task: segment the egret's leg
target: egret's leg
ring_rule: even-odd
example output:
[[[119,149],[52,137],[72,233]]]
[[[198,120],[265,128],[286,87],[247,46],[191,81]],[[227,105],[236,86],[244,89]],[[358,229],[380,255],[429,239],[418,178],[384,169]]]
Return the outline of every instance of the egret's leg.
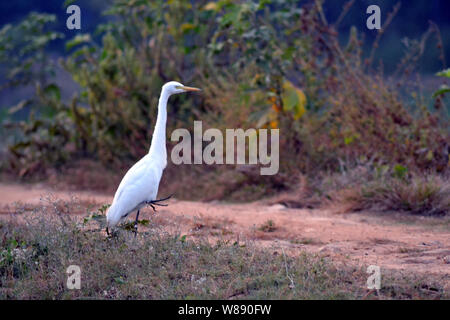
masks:
[[[135,224],[134,226],[135,232],[134,230],[135,234],[135,238],[137,234],[138,224],[138,219],[140,211],[141,210],[138,210],[136,216]]]

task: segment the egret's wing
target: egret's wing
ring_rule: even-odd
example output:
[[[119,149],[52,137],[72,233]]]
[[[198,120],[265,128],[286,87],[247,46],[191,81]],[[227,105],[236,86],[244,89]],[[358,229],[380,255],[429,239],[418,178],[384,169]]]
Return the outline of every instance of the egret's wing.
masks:
[[[120,212],[120,216],[124,216],[137,208],[141,204],[151,198],[156,196],[159,184],[159,179],[151,163],[145,162],[141,160],[132,167],[123,178],[121,182],[114,198],[113,205],[119,207],[115,209]]]
[[[122,197],[122,192],[135,184],[139,184],[139,181],[145,176],[146,168],[144,158],[142,158],[142,159],[133,165],[128,171],[122,179],[122,180],[115,194],[114,199],[114,203]]]

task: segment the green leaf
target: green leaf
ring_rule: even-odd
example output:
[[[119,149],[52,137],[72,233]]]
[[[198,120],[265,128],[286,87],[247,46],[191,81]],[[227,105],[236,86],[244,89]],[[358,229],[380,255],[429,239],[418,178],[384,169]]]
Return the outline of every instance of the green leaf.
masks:
[[[450,78],[450,68],[448,69],[447,69],[437,73],[436,75],[442,77]]]
[[[287,49],[283,52],[282,57],[285,60],[291,60],[296,50],[296,48],[291,46],[292,47],[285,48]]]
[[[112,205],[110,204],[104,204],[103,206],[98,209],[98,210],[101,214],[105,214],[107,209]]]
[[[10,243],[10,247],[12,248],[16,248],[18,245],[18,243],[16,239],[11,239]]]
[[[140,221],[139,219],[138,224],[145,226],[149,225],[150,221],[145,219],[141,220]]]
[[[283,105],[286,110],[292,111],[296,120],[300,119],[306,111],[306,107],[307,101],[306,97],[302,90],[296,88],[291,82],[287,81],[283,85],[285,92],[282,97],[283,101]]]
[[[63,5],[64,8],[65,6],[65,8],[74,3],[76,0],[66,0]]]
[[[118,284],[125,284],[126,282],[121,275],[120,277],[118,277],[114,278],[114,281]]]
[[[189,32],[189,31],[194,29],[197,27],[194,24],[190,23],[186,23],[182,24],[180,28],[181,28],[181,31],[185,34]]]
[[[435,98],[446,93],[450,92],[450,87],[446,85],[442,85],[435,93],[434,91],[433,98]]]
[[[345,137],[344,140],[345,145],[350,145],[355,139],[355,137],[353,136],[349,136],[351,137]]]
[[[44,88],[44,94],[51,98],[55,99],[58,101],[62,100],[61,99],[61,95],[60,88],[55,84],[51,84]]]
[[[100,61],[101,61],[105,60],[108,56],[108,51],[105,49],[103,49],[103,50],[100,57]]]
[[[91,38],[89,34],[79,34],[72,39],[67,42],[66,45],[66,50],[70,50],[74,47],[79,45],[83,43],[87,43],[91,41]]]
[[[264,9],[264,8],[272,3],[272,0],[260,0],[258,8],[258,10],[260,10]]]
[[[394,176],[401,179],[405,177],[407,173],[408,169],[405,167],[401,165],[398,164],[394,166]]]

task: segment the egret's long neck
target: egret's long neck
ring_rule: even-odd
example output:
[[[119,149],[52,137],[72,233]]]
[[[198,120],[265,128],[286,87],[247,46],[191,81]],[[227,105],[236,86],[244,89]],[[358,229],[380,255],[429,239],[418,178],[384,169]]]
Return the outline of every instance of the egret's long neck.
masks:
[[[166,133],[167,111],[167,105],[169,96],[165,90],[163,90],[160,97],[158,107],[158,112],[157,119],[150,148],[149,153],[153,160],[162,160],[163,165],[165,166],[167,162],[166,139]]]

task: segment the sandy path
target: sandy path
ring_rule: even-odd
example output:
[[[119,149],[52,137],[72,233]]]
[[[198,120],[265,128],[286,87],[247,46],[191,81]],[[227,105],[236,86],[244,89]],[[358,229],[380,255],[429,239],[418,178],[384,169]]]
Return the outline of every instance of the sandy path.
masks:
[[[446,282],[443,286],[450,287],[450,241],[449,218],[406,217],[398,214],[378,215],[368,213],[346,214],[337,214],[330,210],[315,210],[289,209],[279,205],[268,205],[262,202],[239,204],[207,203],[169,200],[169,207],[160,209],[155,215],[149,208],[144,210],[142,219],[151,219],[152,223],[159,225],[169,231],[177,231],[192,237],[220,238],[233,241],[252,240],[263,246],[282,247],[295,253],[304,250],[329,256],[333,261],[360,266],[377,265],[382,268],[401,270],[409,274],[434,274]],[[19,204],[31,206],[41,204],[41,198],[51,192],[54,197],[62,199],[69,199],[74,196],[85,202],[101,204],[110,203],[113,195],[103,195],[85,191],[73,192],[51,190],[42,185],[22,185],[0,184],[0,213],[11,213]],[[260,230],[270,219],[273,223],[272,230]]]

